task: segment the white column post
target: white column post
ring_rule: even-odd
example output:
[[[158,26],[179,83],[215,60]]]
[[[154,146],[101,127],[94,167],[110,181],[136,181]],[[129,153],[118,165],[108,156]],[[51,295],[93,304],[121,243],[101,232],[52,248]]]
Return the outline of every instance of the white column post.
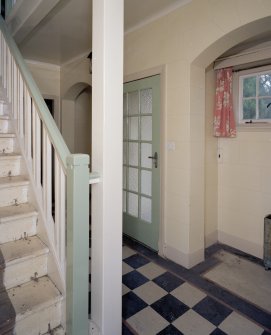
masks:
[[[124,0],[93,0],[93,43],[92,108],[92,146],[92,170],[98,172],[101,176],[101,183],[92,186],[92,262],[91,297],[91,319],[101,335],[121,335],[121,308],[122,248],[122,131],[123,118],[122,113],[123,89],[123,14]]]

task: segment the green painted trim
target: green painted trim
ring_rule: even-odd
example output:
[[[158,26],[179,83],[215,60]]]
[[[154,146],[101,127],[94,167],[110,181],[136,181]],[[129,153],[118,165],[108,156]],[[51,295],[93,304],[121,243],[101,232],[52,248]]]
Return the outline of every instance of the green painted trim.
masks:
[[[76,154],[67,157],[67,267],[66,276],[67,298],[66,315],[67,331],[67,335],[87,335],[89,330],[88,313],[89,265],[89,155]]]
[[[89,181],[91,184],[91,180],[97,180],[95,179],[100,180],[100,174],[96,172],[91,172],[89,175]]]
[[[67,168],[66,157],[71,154],[57,126],[46,105],[38,87],[33,78],[19,50],[14,40],[9,32],[5,22],[0,15],[0,28],[10,49],[10,51],[14,58],[19,68],[24,81],[28,88],[29,92],[35,103],[37,108],[38,113],[48,133],[49,138],[53,145],[62,164],[65,169]]]
[[[123,213],[123,228],[124,234],[128,235],[157,251],[158,247],[160,223],[160,166],[161,164],[160,149],[160,75],[153,76],[124,84],[124,94],[130,92],[136,91],[144,89],[152,88],[153,100],[153,110],[156,113],[148,114],[137,114],[135,115],[152,116],[152,141],[138,140],[128,140],[129,129],[128,128],[127,138],[123,140],[127,147],[127,160],[129,156],[129,145],[126,143],[139,143],[139,149],[138,153],[139,161],[139,166],[137,167],[129,165],[127,161],[123,166],[126,167],[126,189],[122,188],[126,193],[126,209],[128,212],[128,193],[137,194],[141,193],[141,181],[138,177],[138,192],[132,191],[128,191],[129,171],[129,167],[138,168],[142,171],[152,171],[153,178],[152,179],[152,197],[141,194],[145,198],[152,199],[152,223],[147,222],[139,217],[135,217],[127,213]],[[158,167],[150,169],[141,167],[140,160],[140,143],[152,143],[152,153],[157,152],[159,157],[158,163]],[[138,196],[138,213],[139,215],[141,204]],[[125,114],[124,118],[128,118],[128,114]]]
[[[13,1],[11,0],[5,0],[5,17],[7,18],[9,15],[13,7]]]

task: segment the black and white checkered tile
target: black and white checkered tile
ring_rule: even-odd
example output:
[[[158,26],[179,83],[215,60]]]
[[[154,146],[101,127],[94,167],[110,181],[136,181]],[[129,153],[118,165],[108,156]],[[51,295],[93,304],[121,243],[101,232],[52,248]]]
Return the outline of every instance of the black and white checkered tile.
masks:
[[[173,272],[168,271],[165,267],[161,266],[127,246],[123,246],[123,281],[122,289],[123,299],[122,312],[123,322],[122,335],[129,335],[133,334],[144,335],[181,335],[267,335],[271,335],[258,324],[253,322],[205,293],[199,288],[182,279]],[[91,284],[91,273],[88,278]]]
[[[177,334],[192,335],[221,335],[225,334],[232,335],[256,335],[269,334],[263,328],[237,313],[228,307],[214,299],[208,296],[202,291],[176,276],[176,275],[157,265],[128,247],[124,245],[123,250],[123,307],[122,314],[126,324],[138,334],[143,335],[150,335],[155,334],[164,335],[168,334],[173,335]],[[124,327],[123,334],[134,334],[128,328]]]

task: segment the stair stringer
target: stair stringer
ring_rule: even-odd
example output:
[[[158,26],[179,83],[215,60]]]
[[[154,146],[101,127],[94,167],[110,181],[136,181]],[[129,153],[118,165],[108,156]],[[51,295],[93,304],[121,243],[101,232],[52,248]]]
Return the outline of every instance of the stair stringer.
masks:
[[[64,326],[66,323],[66,282],[65,275],[62,274],[61,267],[54,244],[51,238],[42,204],[42,191],[41,187],[37,187],[33,176],[32,167],[32,163],[28,160],[25,152],[25,148],[23,144],[23,140],[20,136],[17,129],[16,124],[17,120],[12,117],[11,113],[8,113],[10,117],[11,127],[16,136],[15,141],[16,149],[21,155],[21,170],[22,174],[26,176],[29,180],[29,202],[33,204],[35,208],[38,213],[37,222],[37,234],[40,238],[47,246],[49,250],[47,261],[48,275],[53,282],[61,293],[63,298],[61,306],[62,310],[61,317],[61,324]],[[52,220],[54,218],[49,218]]]

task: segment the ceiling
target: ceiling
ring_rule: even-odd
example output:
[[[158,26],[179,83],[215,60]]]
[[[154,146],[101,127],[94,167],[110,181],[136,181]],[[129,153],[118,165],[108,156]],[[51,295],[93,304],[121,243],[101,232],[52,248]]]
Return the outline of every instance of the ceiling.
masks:
[[[88,0],[64,0],[59,3],[49,15],[43,19],[40,23],[20,44],[20,48],[24,58],[32,60],[60,65],[65,63],[75,58],[79,55],[88,53],[91,49],[92,23],[91,24],[92,12],[92,1]],[[192,0],[124,0],[124,31],[128,32],[141,26],[152,20],[164,15],[177,8],[191,1]]]

